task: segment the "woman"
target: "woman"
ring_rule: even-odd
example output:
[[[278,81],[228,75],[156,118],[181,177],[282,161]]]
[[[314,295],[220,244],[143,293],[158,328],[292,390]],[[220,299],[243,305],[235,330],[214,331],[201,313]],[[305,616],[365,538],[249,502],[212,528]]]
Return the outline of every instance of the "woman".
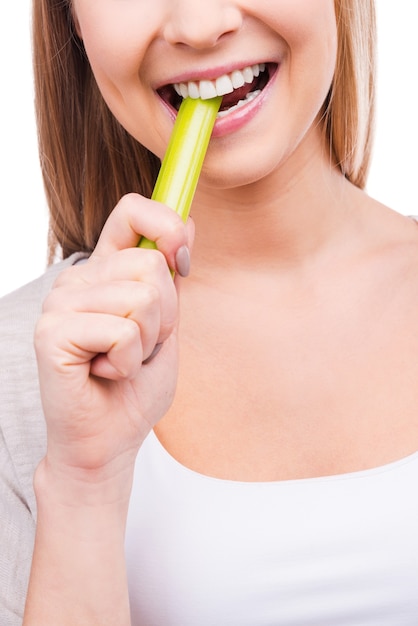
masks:
[[[416,223],[375,202],[362,191],[368,171],[373,110],[374,15],[372,2],[353,0],[268,0],[162,1],[155,3],[75,0],[70,4],[36,0],[34,13],[35,59],[41,153],[51,213],[52,251],[58,243],[66,260],[52,267],[42,280],[3,301],[2,330],[10,339],[3,356],[5,445],[2,511],[12,563],[5,571],[3,613],[12,625],[20,621],[35,534],[24,626],[55,624],[286,624],[415,624],[417,612],[418,507],[413,496],[418,469],[417,376],[418,233]],[[191,91],[203,80],[236,84],[223,101],[224,114],[216,123],[193,208],[193,222],[185,227],[171,210],[148,200],[175,119],[179,87]],[[135,248],[141,234],[157,242],[158,252]],[[39,384],[29,346],[34,325]],[[252,80],[239,88],[240,77],[252,72]],[[34,493],[28,485],[35,470]]]

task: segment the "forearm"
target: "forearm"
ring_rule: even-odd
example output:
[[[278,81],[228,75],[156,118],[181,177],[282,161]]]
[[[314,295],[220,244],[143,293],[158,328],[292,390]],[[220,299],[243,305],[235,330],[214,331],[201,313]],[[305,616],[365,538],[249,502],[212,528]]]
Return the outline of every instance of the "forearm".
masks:
[[[123,197],[109,217],[94,251],[86,263],[68,269],[60,274],[43,304],[43,312],[36,326],[34,343],[38,364],[40,390],[47,431],[47,455],[36,472],[35,486],[38,508],[37,529],[24,626],[130,626],[130,616],[125,564],[124,536],[134,465],[139,448],[152,427],[165,415],[174,398],[178,368],[178,279],[173,281],[170,268],[178,271],[178,250],[188,245],[189,233],[181,219],[169,208],[134,194]],[[136,247],[140,235],[159,242],[159,250],[147,250]],[[155,357],[149,361],[157,343],[164,345]]]
[[[118,482],[83,486],[83,493],[76,493],[80,488],[77,482],[60,484],[48,478],[42,466],[38,471],[35,483],[38,505],[38,519],[34,553],[23,626],[130,626],[128,590],[126,576],[124,546],[124,535],[128,501],[124,493],[118,493]],[[120,491],[126,489],[126,482]]]

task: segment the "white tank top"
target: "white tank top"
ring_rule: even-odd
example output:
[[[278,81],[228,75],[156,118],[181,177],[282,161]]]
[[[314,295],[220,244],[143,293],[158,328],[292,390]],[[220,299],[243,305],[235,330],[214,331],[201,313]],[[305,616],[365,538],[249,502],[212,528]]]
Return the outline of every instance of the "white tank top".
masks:
[[[152,431],[138,454],[126,535],[126,548],[133,626],[418,626],[418,453],[399,461],[375,469],[328,477],[275,482],[239,482],[211,478],[188,469],[171,457]]]

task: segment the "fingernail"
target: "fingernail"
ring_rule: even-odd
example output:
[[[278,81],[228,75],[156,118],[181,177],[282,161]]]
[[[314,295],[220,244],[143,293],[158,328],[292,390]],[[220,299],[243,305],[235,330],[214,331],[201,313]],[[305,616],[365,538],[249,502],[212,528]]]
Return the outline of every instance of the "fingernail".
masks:
[[[189,248],[185,245],[177,250],[175,257],[176,266],[176,270],[179,275],[184,278],[188,276],[190,272],[190,255]]]

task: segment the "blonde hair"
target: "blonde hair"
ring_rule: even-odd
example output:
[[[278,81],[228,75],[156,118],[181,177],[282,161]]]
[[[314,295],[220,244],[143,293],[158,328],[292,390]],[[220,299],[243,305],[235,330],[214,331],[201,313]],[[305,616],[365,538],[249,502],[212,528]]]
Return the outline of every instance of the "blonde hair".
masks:
[[[338,34],[338,48],[336,66],[332,85],[327,99],[324,117],[324,127],[334,161],[349,180],[361,189],[365,187],[370,164],[374,129],[375,105],[376,43],[376,21],[374,0],[335,0],[335,6]]]
[[[125,131],[110,112],[102,98],[91,71],[82,43],[75,33],[69,0],[33,0],[33,50],[36,109],[40,157],[46,195],[50,211],[50,251],[52,255],[58,244],[64,258],[76,251],[92,251],[108,216],[123,193],[134,191],[150,197],[159,167],[159,160]],[[335,75],[324,109],[323,117],[325,134],[333,160],[348,179],[361,188],[365,185],[370,158],[373,123],[374,95],[375,20],[373,0],[335,0],[339,42]]]

